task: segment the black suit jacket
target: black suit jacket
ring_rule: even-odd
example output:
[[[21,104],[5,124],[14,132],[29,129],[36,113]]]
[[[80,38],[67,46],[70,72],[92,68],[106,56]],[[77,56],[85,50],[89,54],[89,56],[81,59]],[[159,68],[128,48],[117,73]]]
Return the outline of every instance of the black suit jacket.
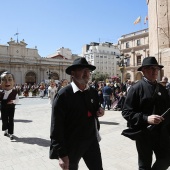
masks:
[[[146,132],[149,125],[147,121],[148,116],[153,115],[151,114],[161,115],[170,107],[170,103],[167,91],[166,90],[161,84],[157,84],[158,88],[158,92],[155,91],[157,85],[153,85],[147,82],[146,80],[142,79],[131,87],[128,92],[127,95],[122,112],[123,117],[128,121],[128,126],[131,128],[124,130],[122,134],[132,139],[136,139],[136,137],[145,131]],[[157,126],[157,129],[160,129],[163,124],[166,125],[169,130],[170,122],[170,113],[163,122],[163,123]]]
[[[96,90],[92,88],[83,92],[78,92],[74,93],[71,84],[61,89],[56,95],[53,104],[52,108],[51,125],[51,131],[50,136],[51,140],[50,153],[50,158],[52,159],[56,159],[59,157],[63,157],[67,155],[68,155],[68,148],[70,148],[74,143],[78,141],[81,142],[81,141],[90,139],[96,137],[95,120],[95,118],[98,122],[98,119],[96,115],[96,113],[99,108],[99,103],[98,94]],[[88,116],[88,112],[90,112],[92,116]]]

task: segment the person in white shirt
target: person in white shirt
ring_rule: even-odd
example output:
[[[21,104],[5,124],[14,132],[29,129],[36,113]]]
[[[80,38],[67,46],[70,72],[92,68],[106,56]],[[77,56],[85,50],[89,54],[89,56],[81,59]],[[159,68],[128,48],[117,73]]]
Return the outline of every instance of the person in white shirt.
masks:
[[[2,127],[2,131],[6,131],[4,132],[4,136],[9,136],[11,140],[13,140],[14,126],[14,118],[15,106],[19,101],[19,97],[17,93],[17,90],[14,89],[14,86],[15,82],[13,74],[12,74],[8,72],[3,72],[1,75],[1,83],[2,89],[0,92],[1,111]]]
[[[50,82],[50,86],[48,88],[48,97],[50,101],[51,106],[53,103],[54,97],[57,92],[57,90],[55,80],[51,79]]]

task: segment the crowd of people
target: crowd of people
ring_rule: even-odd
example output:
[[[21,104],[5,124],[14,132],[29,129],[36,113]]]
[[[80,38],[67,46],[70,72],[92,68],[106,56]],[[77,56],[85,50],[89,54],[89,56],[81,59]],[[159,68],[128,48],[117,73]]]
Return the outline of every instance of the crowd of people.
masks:
[[[63,79],[58,82],[57,84],[54,79],[50,79],[49,82],[50,83],[46,83],[42,82],[38,84],[34,83],[35,84],[28,83],[30,84],[26,83],[19,85],[20,84],[15,84],[13,88],[16,89],[17,92],[19,96],[23,96],[27,97],[31,95],[32,96],[40,96],[42,98],[46,96],[50,97],[49,96],[48,94],[50,89],[50,87],[55,87],[57,89],[56,92],[61,88],[67,85],[68,84],[68,80],[67,79]]]
[[[106,108],[108,110],[112,109],[116,111],[117,109],[118,111],[122,110],[123,102],[127,92],[130,87],[130,86],[134,83],[129,80],[128,80],[124,83],[120,83],[120,79],[116,78],[118,79],[114,79],[108,82],[101,81],[97,82],[95,80],[93,81],[89,81],[88,84],[91,87],[97,90],[98,91],[98,95],[101,107]],[[38,96],[42,98],[46,96],[51,99],[50,102],[52,105],[52,98],[54,98],[55,94],[63,87],[64,87],[69,84],[69,81],[67,79],[63,79],[61,80],[57,83],[52,79],[48,81],[50,82],[48,83],[46,83],[42,82],[38,84],[34,83],[33,85],[31,84],[26,83],[19,85],[20,84],[15,84],[13,88],[16,89],[17,92],[19,96],[23,96],[28,97],[31,95],[32,96]]]
[[[134,83],[134,82],[128,79],[124,83],[120,83],[120,80],[118,79],[114,79],[108,82],[101,81],[97,82],[96,81],[90,82],[89,83],[90,86],[94,88],[98,91],[98,93],[100,104],[103,108],[109,110],[113,109],[115,111],[121,111],[123,107],[124,101],[127,93],[129,89]]]

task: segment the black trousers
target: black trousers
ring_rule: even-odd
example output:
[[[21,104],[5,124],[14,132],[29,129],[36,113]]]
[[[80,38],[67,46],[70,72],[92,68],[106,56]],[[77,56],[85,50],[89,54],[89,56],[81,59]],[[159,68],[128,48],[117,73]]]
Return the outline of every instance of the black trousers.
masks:
[[[70,145],[70,149],[68,149],[69,162],[70,166],[69,165],[69,170],[78,170],[78,165],[81,158],[83,158],[84,161],[89,170],[103,170],[102,164],[102,160],[101,155],[99,144],[96,137],[93,139],[76,142],[71,146]]]
[[[163,133],[159,133],[151,132],[143,133],[136,141],[136,145],[138,153],[138,160],[139,170],[166,170],[170,165],[170,139],[169,135],[166,131],[164,128]],[[154,152],[156,159],[152,166],[152,156]]]
[[[8,130],[9,135],[10,134],[13,134],[14,130],[14,117],[15,107],[8,107],[10,108],[4,107],[6,108],[2,107],[1,108],[1,112],[2,126],[2,131]]]

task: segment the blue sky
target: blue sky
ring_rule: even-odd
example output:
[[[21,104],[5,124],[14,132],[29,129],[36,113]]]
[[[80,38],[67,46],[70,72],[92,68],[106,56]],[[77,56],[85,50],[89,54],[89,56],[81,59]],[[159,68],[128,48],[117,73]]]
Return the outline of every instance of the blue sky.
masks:
[[[58,49],[62,47],[70,49],[73,54],[80,54],[82,50],[82,46],[91,42],[110,42],[117,43],[118,39],[123,35],[143,29],[147,28],[147,24],[144,24],[144,19],[148,12],[147,7],[146,0],[5,0],[1,1],[0,10],[0,44],[7,44],[11,37],[17,41],[17,37],[13,35],[18,31],[19,35],[18,36],[19,41],[24,39],[27,44],[27,48],[33,48],[37,45],[38,53],[43,57],[53,53]],[[141,22],[135,25],[132,23],[141,15]]]

